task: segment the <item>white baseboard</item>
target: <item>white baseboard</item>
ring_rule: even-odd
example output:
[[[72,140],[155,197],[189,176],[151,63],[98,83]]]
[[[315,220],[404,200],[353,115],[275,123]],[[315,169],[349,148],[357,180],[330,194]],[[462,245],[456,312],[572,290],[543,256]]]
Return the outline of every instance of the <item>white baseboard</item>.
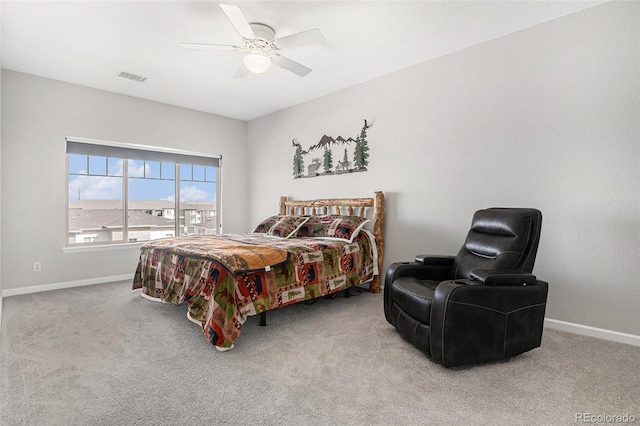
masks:
[[[604,329],[583,325],[557,320],[545,318],[545,327],[550,329],[568,332],[575,334],[598,338],[640,347],[640,336]]]
[[[126,274],[114,276],[96,278],[74,281],[63,282],[57,283],[9,289],[2,290],[2,297],[6,297],[40,292],[54,290],[77,287],[97,284],[120,281],[127,280],[133,280],[134,274]]]

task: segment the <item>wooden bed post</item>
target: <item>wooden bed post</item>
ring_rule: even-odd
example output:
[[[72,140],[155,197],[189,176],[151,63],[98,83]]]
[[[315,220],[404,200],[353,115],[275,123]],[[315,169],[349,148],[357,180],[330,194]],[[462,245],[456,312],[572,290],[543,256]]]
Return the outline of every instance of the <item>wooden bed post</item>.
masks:
[[[380,191],[376,191],[374,201],[374,229],[373,233],[376,240],[378,255],[378,275],[375,276],[369,287],[369,291],[373,293],[380,293],[380,284],[381,276],[385,273],[382,269],[383,265],[384,239],[384,223],[385,219],[384,214],[384,194]]]

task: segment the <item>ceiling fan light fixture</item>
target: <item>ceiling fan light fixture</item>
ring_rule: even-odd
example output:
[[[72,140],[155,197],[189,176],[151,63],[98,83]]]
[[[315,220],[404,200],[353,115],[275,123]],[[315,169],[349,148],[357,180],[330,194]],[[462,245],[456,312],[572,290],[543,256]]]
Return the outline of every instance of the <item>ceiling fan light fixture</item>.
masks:
[[[272,62],[268,56],[263,53],[255,51],[244,56],[243,61],[245,67],[251,72],[256,74],[260,74],[264,73],[270,69]]]

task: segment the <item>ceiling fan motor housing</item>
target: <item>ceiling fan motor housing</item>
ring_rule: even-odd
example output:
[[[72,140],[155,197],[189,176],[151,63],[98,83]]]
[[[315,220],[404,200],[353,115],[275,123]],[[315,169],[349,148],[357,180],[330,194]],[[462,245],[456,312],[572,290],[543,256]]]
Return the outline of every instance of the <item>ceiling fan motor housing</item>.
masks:
[[[273,42],[275,38],[275,31],[270,27],[266,25],[258,23],[251,23],[250,26],[254,33],[256,37],[255,39],[244,39],[245,44],[247,48],[251,49],[270,50],[277,50],[277,48]]]

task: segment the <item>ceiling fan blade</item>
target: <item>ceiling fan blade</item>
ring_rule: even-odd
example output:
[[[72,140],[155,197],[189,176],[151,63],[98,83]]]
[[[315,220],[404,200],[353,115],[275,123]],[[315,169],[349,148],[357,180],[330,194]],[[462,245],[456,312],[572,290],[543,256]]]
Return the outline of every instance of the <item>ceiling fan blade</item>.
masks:
[[[255,39],[256,37],[247,20],[243,14],[240,8],[232,5],[220,4],[220,6],[227,17],[236,30],[243,38],[248,39]]]
[[[322,33],[318,28],[313,29],[297,33],[275,39],[274,42],[278,48],[282,49],[286,49],[311,44],[323,43],[325,39]]]
[[[193,50],[203,50],[226,51],[240,51],[244,49],[238,46],[226,45],[211,44],[197,43],[181,43],[181,45],[184,49]]]
[[[272,58],[272,62],[280,67],[300,76],[303,77],[312,71],[311,69],[301,64],[286,57],[279,55],[274,55]]]
[[[233,78],[245,78],[248,76],[249,72],[246,67],[242,64],[240,66],[234,75]]]

